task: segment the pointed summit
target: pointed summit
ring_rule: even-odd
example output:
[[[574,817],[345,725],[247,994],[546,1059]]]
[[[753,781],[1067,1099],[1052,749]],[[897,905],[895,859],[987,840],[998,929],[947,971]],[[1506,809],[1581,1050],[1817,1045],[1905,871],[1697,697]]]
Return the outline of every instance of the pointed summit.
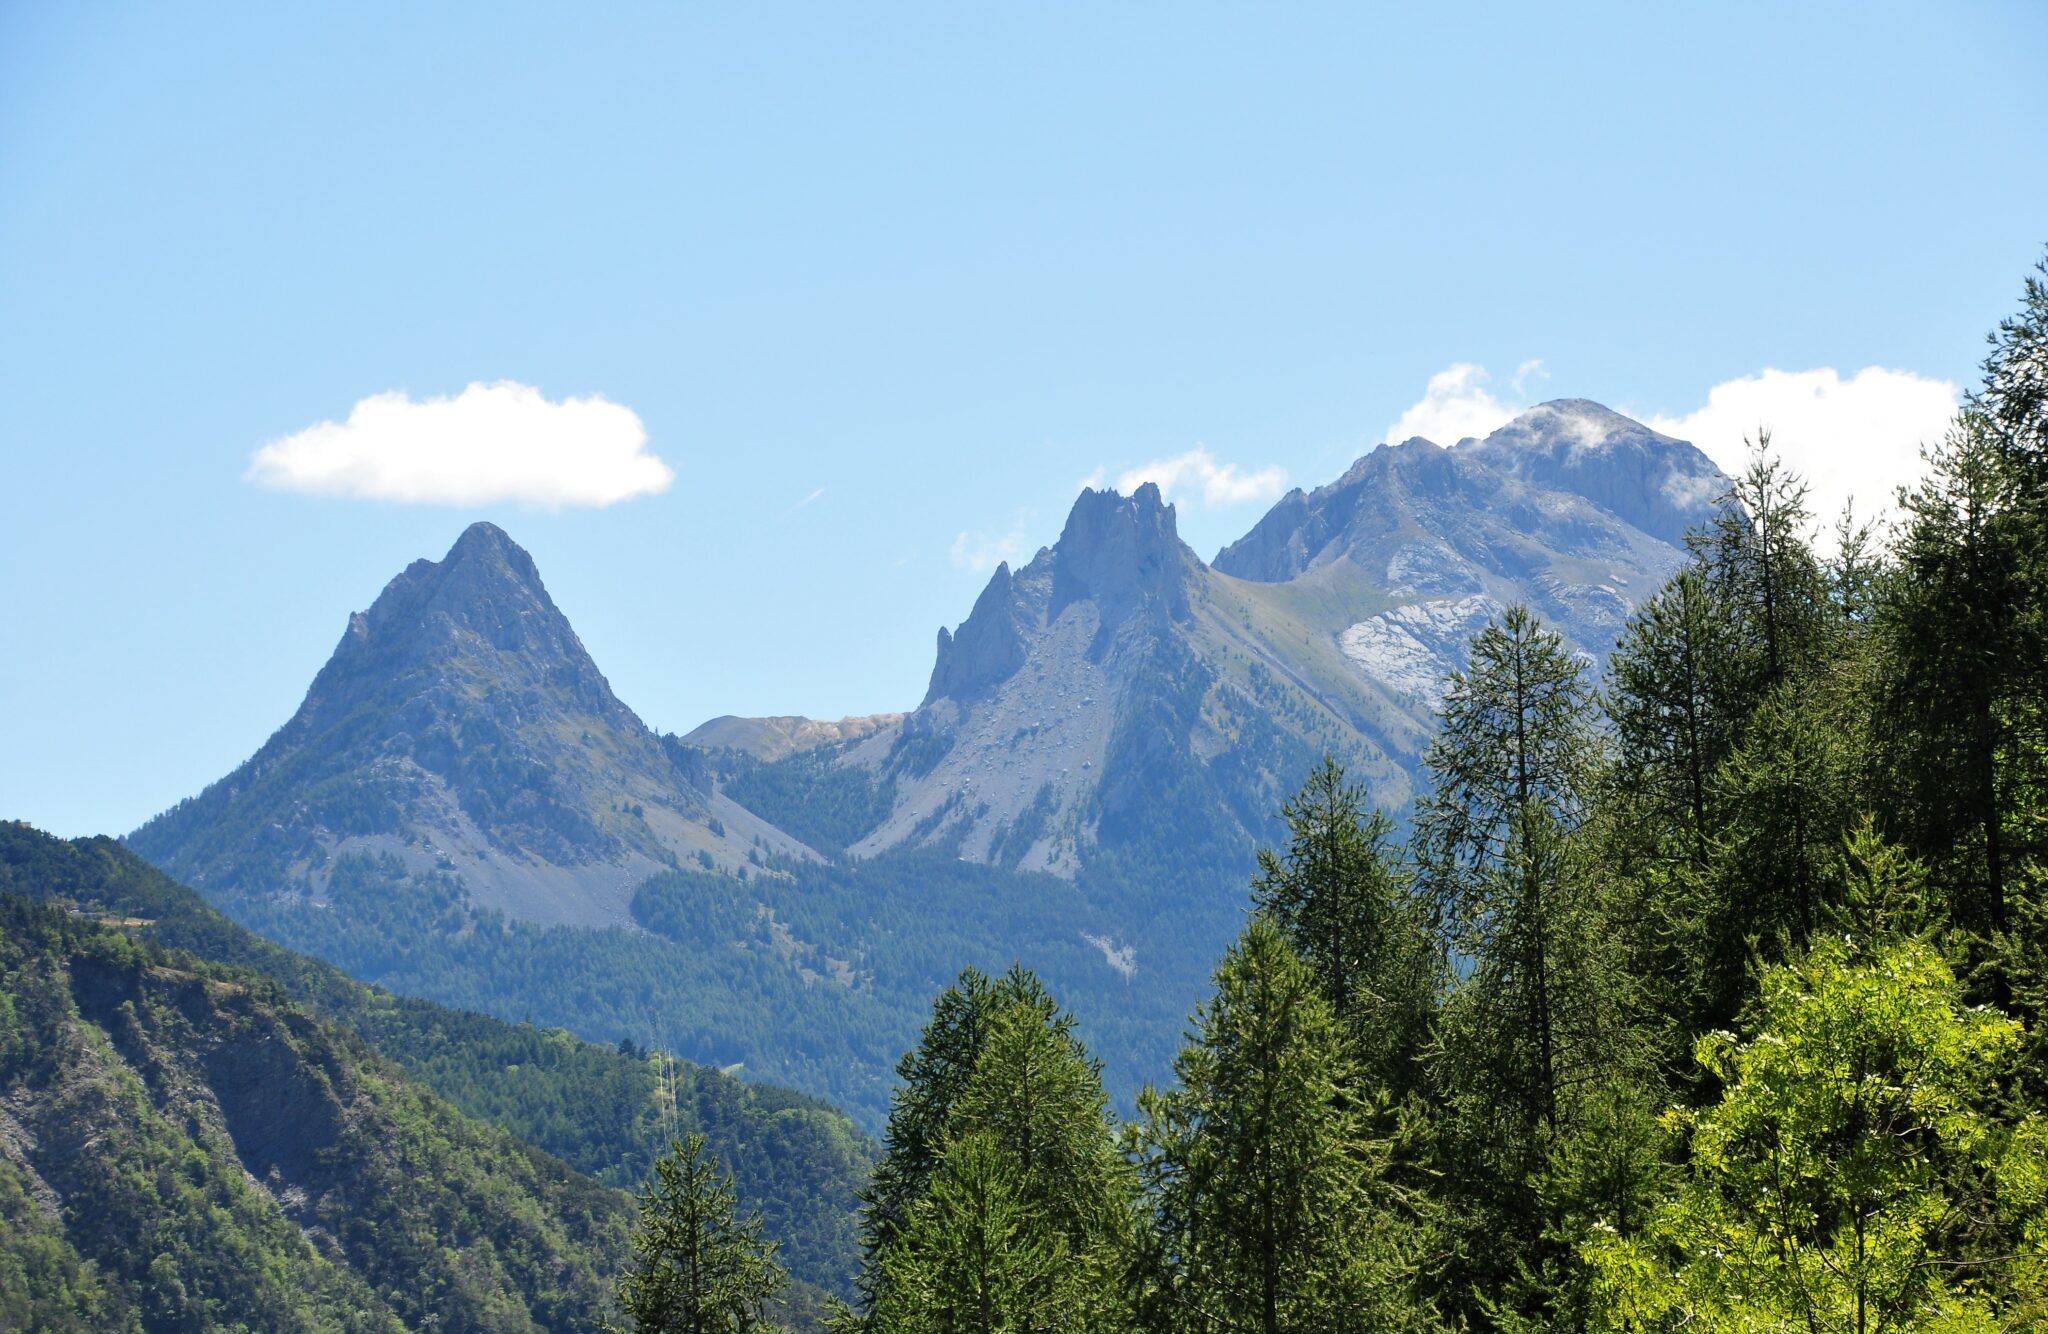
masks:
[[[463,532],[442,561],[416,560],[388,584],[368,610],[353,615],[332,657],[315,679],[299,714],[285,731],[317,732],[376,697],[392,702],[455,682],[488,683],[498,692],[510,687],[559,693],[563,703],[604,720],[607,725],[644,731],[639,719],[617,699],[565,617],[553,603],[530,555],[497,526],[479,521]]]
[[[631,881],[686,854],[735,864],[746,852],[726,847],[728,815],[711,819],[717,799],[618,698],[547,591],[531,556],[494,524],[476,523],[463,533],[441,561],[417,560],[389,582],[368,610],[356,613],[295,714],[242,768],[131,836],[143,855],[212,887],[271,894],[292,885],[318,900],[345,858],[397,857],[411,876],[460,872],[478,904],[537,921],[623,922]],[[246,844],[224,846],[208,830],[247,830]],[[743,837],[763,836],[787,851],[802,852],[750,821]]]
[[[924,705],[943,699],[967,702],[986,697],[1025,665],[1031,638],[1078,604],[1093,609],[1090,654],[1099,659],[1113,637],[1137,614],[1159,627],[1189,616],[1188,581],[1204,567],[1177,535],[1174,507],[1165,503],[1157,485],[1147,482],[1126,497],[1113,490],[1083,489],[1072,507],[1059,540],[1014,574],[1006,562],[999,566],[957,631],[939,630],[937,654]]]

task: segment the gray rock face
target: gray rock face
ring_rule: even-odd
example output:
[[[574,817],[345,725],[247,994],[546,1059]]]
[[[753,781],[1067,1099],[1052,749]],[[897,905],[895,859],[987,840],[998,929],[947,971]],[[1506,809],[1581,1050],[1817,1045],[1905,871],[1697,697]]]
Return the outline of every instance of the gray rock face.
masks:
[[[1711,520],[1729,481],[1696,447],[1660,433],[1587,399],[1565,399],[1538,405],[1482,440],[1461,442],[1455,452],[1531,484],[1582,496],[1658,540],[1680,547],[1688,531]]]
[[[1462,666],[1469,637],[1511,603],[1526,603],[1594,662],[1604,660],[1630,612],[1681,562],[1684,531],[1710,518],[1727,482],[1697,450],[1587,401],[1565,399],[1533,409],[1487,438],[1446,449],[1420,437],[1371,451],[1328,486],[1291,492],[1207,568],[1176,537],[1173,511],[1150,485],[1129,496],[1084,490],[1057,543],[1020,570],[999,569],[957,632],[940,631],[940,652],[923,705],[898,728],[846,753],[896,781],[899,808],[855,850],[864,854],[905,843],[950,843],[974,861],[1017,856],[1019,829],[1031,835],[1022,865],[1071,873],[1124,825],[1145,819],[1221,823],[1253,837],[1310,756],[1335,752],[1394,807],[1413,792],[1447,672]],[[1191,808],[1168,812],[1155,801],[1162,792]]]
[[[999,565],[957,635],[939,629],[937,655],[924,703],[942,698],[973,699],[983,697],[1008,678],[1025,662],[1024,630],[1008,562]]]
[[[704,853],[723,866],[743,865],[754,838],[797,856],[807,850],[717,797],[702,767],[681,763],[614,693],[547,592],[531,557],[496,526],[478,522],[463,533],[442,561],[417,560],[390,582],[367,611],[356,613],[293,717],[239,770],[130,836],[138,851],[196,884],[231,894],[291,889],[320,900],[339,858],[357,854],[396,857],[412,875],[458,875],[475,903],[527,920],[623,925],[634,884],[672,861]]]
[[[1534,408],[1482,440],[1467,440],[1448,450],[1420,438],[1376,449],[1328,486],[1286,497],[1243,539],[1218,554],[1217,570],[1263,584],[1332,580],[1347,566],[1397,605],[1342,629],[1344,653],[1376,680],[1433,706],[1442,695],[1431,679],[1456,666],[1476,608],[1525,602],[1596,660],[1604,660],[1628,614],[1680,563],[1685,531],[1709,520],[1728,482],[1697,449],[1586,400],[1561,400]]]
[[[1178,537],[1173,507],[1165,505],[1157,485],[1147,482],[1125,498],[1112,491],[1083,490],[1072,509],[1060,539],[1052,551],[1052,588],[1048,615],[1055,617],[1070,604],[1087,601],[1095,606],[1100,626],[1090,652],[1099,656],[1118,629],[1133,615],[1147,616],[1158,626],[1187,620],[1189,613],[1187,585],[1202,563]]]

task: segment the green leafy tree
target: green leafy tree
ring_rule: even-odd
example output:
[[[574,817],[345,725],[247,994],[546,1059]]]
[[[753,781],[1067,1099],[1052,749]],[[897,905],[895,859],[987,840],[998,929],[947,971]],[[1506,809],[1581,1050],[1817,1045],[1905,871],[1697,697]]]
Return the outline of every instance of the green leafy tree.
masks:
[[[1289,836],[1282,850],[1260,849],[1253,889],[1255,908],[1283,931],[1346,1029],[1360,1078],[1369,1086],[1404,1094],[1420,1085],[1419,1063],[1439,986],[1438,959],[1397,858],[1391,821],[1377,807],[1368,807],[1363,788],[1347,783],[1342,767],[1326,756],[1282,810]]]
[[[1142,1313],[1148,1327],[1169,1330],[1321,1331],[1429,1328],[1435,1317],[1417,1291],[1426,1233],[1414,1215],[1415,1202],[1386,1181],[1387,1145],[1371,1136],[1365,1111],[1353,1090],[1344,1033],[1315,978],[1273,922],[1256,917],[1217,970],[1215,996],[1196,1015],[1194,1036],[1176,1061],[1177,1087],[1141,1094],[1142,1125],[1133,1136],[1154,1214],[1142,1264]]]
[[[655,1162],[655,1178],[642,1188],[639,1221],[632,1238],[633,1259],[618,1280],[618,1303],[629,1322],[627,1329],[655,1334],[722,1334],[779,1328],[766,1318],[766,1309],[787,1281],[774,1259],[775,1243],[763,1239],[759,1216],[743,1218],[737,1214],[735,1186],[705,1149],[703,1136],[692,1134]]]
[[[2042,1327],[2048,1307],[2048,1127],[2035,1115],[2010,1125],[1996,1114],[1999,1089],[2020,1041],[2019,1025],[1992,1009],[1965,1005],[1946,959],[1922,939],[1894,939],[1868,949],[1832,936],[1818,941],[1802,961],[1766,969],[1747,1041],[1719,1032],[1700,1039],[1697,1058],[1726,1088],[1719,1102],[1699,1112],[1672,1111],[1666,1121],[1690,1150],[1691,1174],[1637,1236],[1610,1230],[1588,1243],[1599,1328],[1614,1330],[1992,1331]]]

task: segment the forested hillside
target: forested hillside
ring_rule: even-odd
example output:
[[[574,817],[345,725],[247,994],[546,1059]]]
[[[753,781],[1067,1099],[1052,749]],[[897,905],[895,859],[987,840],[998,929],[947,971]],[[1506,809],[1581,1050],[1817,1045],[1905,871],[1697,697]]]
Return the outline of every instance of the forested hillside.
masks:
[[[961,974],[904,1060],[865,1228],[867,1261],[845,1329],[1871,1331],[2012,1331],[2048,1325],[2048,519],[2048,264],[1995,337],[1984,375],[1886,534],[1842,522],[1821,542],[1801,484],[1761,435],[1724,505],[1686,538],[1689,560],[1628,622],[1604,682],[1539,615],[1512,605],[1471,639],[1467,669],[1450,676],[1409,838],[1334,763],[1319,766],[1286,809],[1288,838],[1260,858],[1253,917],[1221,962],[1167,1081],[1119,1121],[1072,1017],[1029,972]]]
[[[300,1011],[271,979],[136,940],[124,930],[0,894],[0,1210],[0,1322],[17,1329],[393,1329],[437,1327],[501,1330],[596,1328],[631,1217],[630,1199],[460,1113],[389,1066],[357,1039]]]
[[[591,1044],[560,1030],[512,1024],[367,987],[325,964],[276,946],[231,921],[109,838],[65,842],[17,824],[0,824],[0,892],[56,903],[124,922],[128,933],[221,965],[258,971],[283,993],[352,1032],[415,1080],[472,1117],[492,1123],[607,1186],[632,1189],[644,1180],[672,1134],[698,1132],[735,1176],[744,1205],[762,1211],[769,1236],[781,1243],[780,1260],[799,1280],[833,1292],[845,1290],[855,1266],[854,1213],[874,1148],[840,1113],[812,1099],[648,1052]]]

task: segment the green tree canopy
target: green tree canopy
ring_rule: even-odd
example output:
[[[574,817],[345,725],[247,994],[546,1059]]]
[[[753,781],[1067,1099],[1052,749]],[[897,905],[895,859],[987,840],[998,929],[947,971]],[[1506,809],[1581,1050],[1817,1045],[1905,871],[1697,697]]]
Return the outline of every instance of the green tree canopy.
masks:
[[[1388,1146],[1372,1137],[1353,1086],[1343,1031],[1311,972],[1271,921],[1256,917],[1217,970],[1215,996],[1197,1013],[1193,1038],[1176,1061],[1177,1087],[1142,1095],[1143,1123],[1135,1138],[1154,1211],[1145,1263],[1143,1308],[1149,1327],[1165,1330],[1345,1331],[1427,1328],[1435,1319],[1416,1291],[1424,1241],[1407,1199],[1384,1180]]]
[[[764,1311],[787,1281],[774,1259],[775,1243],[762,1239],[760,1217],[739,1217],[733,1183],[706,1150],[702,1135],[691,1134],[656,1161],[654,1178],[642,1189],[639,1221],[632,1238],[633,1258],[618,1280],[618,1300],[632,1330],[652,1334],[735,1334],[776,1329]]]
[[[1866,951],[1841,938],[1826,938],[1799,962],[1766,969],[1746,1041],[1721,1032],[1700,1039],[1697,1060],[1726,1085],[1721,1100],[1700,1112],[1672,1111],[1666,1123],[1688,1143],[1692,1169],[1682,1188],[1635,1238],[1611,1231],[1589,1244],[1602,1328],[1619,1331],[1791,1329],[1868,1334],[1900,1330],[1989,1331],[2040,1327],[2048,1318],[2048,1126],[2035,1114],[2010,1125],[1997,1114],[1998,1094],[2019,1042],[2019,1025],[1992,1010],[1967,1005],[1941,952],[1919,939],[1894,940]]]
[[[1363,788],[1347,783],[1342,767],[1326,756],[1282,808],[1289,835],[1283,850],[1260,849],[1253,887],[1254,907],[1282,931],[1346,1029],[1359,1077],[1369,1086],[1404,1093],[1418,1086],[1420,1058],[1439,986],[1439,965],[1393,842],[1393,824],[1378,807],[1369,807]]]

